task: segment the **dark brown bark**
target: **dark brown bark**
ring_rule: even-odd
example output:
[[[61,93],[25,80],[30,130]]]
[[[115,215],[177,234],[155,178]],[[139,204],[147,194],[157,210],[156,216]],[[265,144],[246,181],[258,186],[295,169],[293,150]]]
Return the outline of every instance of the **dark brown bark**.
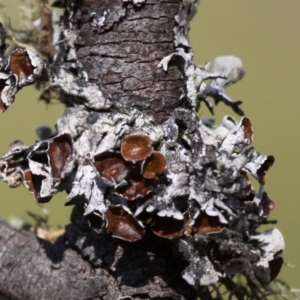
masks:
[[[147,1],[145,5],[140,8],[136,8],[125,4],[120,0],[111,0],[101,1],[101,6],[97,0],[87,0],[80,4],[74,18],[76,19],[75,27],[78,32],[78,44],[77,57],[87,72],[91,82],[96,82],[106,95],[110,95],[113,100],[124,105],[137,108],[148,114],[153,115],[158,122],[164,121],[171,111],[178,106],[184,83],[176,66],[170,66],[167,73],[157,66],[160,60],[174,51],[174,32],[175,22],[174,17],[178,11],[181,1],[177,0],[168,1]],[[100,27],[96,25],[99,16],[106,16],[105,25]],[[95,12],[97,17],[91,17],[91,12]]]

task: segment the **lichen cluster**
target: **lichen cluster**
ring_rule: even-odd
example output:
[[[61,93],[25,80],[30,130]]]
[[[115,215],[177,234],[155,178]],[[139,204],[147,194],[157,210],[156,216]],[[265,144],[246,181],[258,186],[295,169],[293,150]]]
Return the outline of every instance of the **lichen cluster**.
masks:
[[[131,242],[143,238],[147,229],[160,237],[173,240],[181,254],[190,263],[181,276],[192,286],[204,286],[217,282],[221,278],[235,274],[253,272],[261,284],[269,284],[279,273],[283,260],[279,255],[284,247],[283,237],[276,228],[259,234],[257,228],[266,221],[274,207],[274,203],[264,191],[266,172],[274,163],[274,156],[260,154],[250,146],[253,139],[253,131],[250,119],[244,116],[238,121],[226,115],[220,125],[216,127],[198,118],[196,111],[202,100],[213,112],[213,107],[208,98],[213,97],[216,103],[222,101],[233,108],[236,113],[243,116],[243,111],[239,108],[241,101],[233,101],[226,95],[225,88],[241,79],[245,73],[241,61],[234,57],[224,57],[216,59],[211,72],[208,65],[202,68],[195,65],[192,60],[193,55],[187,39],[188,22],[195,13],[197,1],[184,1],[180,13],[176,16],[175,41],[176,50],[161,60],[158,66],[167,71],[169,62],[175,62],[180,68],[185,84],[181,103],[164,123],[159,124],[139,110],[117,104],[105,97],[98,87],[88,82],[83,70],[76,66],[80,70],[75,74],[69,70],[75,65],[64,61],[64,68],[56,67],[64,60],[60,57],[48,68],[43,63],[40,71],[31,58],[42,61],[27,50],[17,50],[9,56],[9,67],[1,71],[1,101],[7,106],[6,96],[8,83],[6,76],[14,76],[16,82],[33,82],[44,69],[53,86],[59,86],[67,95],[75,97],[71,105],[66,100],[66,107],[63,115],[56,123],[57,132],[37,142],[34,146],[28,147],[19,142],[13,143],[0,162],[0,176],[10,187],[22,184],[32,192],[37,202],[48,202],[56,192],[67,191],[67,205],[79,206],[92,228],[99,233],[106,231],[118,238]],[[66,60],[74,50],[72,39],[68,38],[65,45]],[[249,181],[249,174],[255,178],[261,187],[256,192]],[[28,65],[31,72],[19,71],[14,71]],[[25,64],[21,62],[25,55],[28,59]],[[143,1],[132,1],[136,4]]]

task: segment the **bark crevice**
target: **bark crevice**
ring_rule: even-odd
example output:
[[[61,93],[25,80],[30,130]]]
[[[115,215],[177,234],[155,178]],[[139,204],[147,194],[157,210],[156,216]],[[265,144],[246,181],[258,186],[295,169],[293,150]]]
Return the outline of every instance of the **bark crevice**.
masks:
[[[174,108],[178,106],[184,83],[176,66],[170,68],[168,74],[156,67],[162,58],[175,50],[173,41],[174,37],[173,30],[175,26],[174,16],[179,9],[179,1],[175,1],[168,4],[162,2],[152,3],[147,3],[140,8],[135,8],[128,4],[124,4],[120,1],[111,1],[103,6],[102,11],[108,11],[106,16],[108,24],[100,28],[94,28],[89,21],[91,17],[89,12],[96,10],[97,3],[93,1],[85,1],[86,5],[79,8],[86,13],[73,17],[83,24],[75,29],[77,37],[77,58],[86,72],[90,81],[99,84],[113,100],[126,106],[137,107],[153,117],[160,124],[171,113],[169,105],[171,101]],[[124,86],[124,82],[130,81],[130,77],[140,80]],[[169,82],[173,81],[173,85],[162,85],[162,81],[166,78]],[[119,86],[110,83],[123,83]],[[168,104],[161,100],[168,99]],[[94,30],[94,35],[89,32]]]

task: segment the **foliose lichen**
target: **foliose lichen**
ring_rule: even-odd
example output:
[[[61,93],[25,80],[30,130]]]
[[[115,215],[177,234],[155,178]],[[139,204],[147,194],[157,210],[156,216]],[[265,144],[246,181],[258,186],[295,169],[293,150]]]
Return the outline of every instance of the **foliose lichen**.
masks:
[[[132,242],[143,238],[147,229],[159,237],[173,240],[189,264],[181,276],[190,284],[197,287],[212,284],[224,277],[236,274],[253,272],[262,285],[271,282],[279,273],[283,260],[279,255],[284,249],[284,238],[276,228],[260,233],[256,232],[261,223],[265,222],[274,208],[274,202],[265,191],[266,173],[274,162],[274,156],[259,154],[251,145],[253,138],[252,124],[239,107],[242,101],[234,101],[225,93],[225,88],[241,79],[245,72],[240,59],[232,56],[216,58],[210,72],[208,63],[203,68],[193,64],[193,54],[188,39],[189,22],[195,14],[198,1],[186,0],[175,18],[174,39],[175,51],[162,59],[158,66],[167,71],[169,62],[174,61],[179,67],[186,84],[181,98],[186,99],[163,124],[156,124],[151,117],[136,109],[113,105],[109,96],[97,86],[90,83],[76,58],[74,43],[75,37],[70,24],[66,25],[62,33],[65,38],[65,59],[57,55],[50,67],[39,56],[28,49],[17,49],[10,54],[0,71],[0,108],[3,112],[13,103],[15,94],[24,86],[32,84],[45,73],[49,79],[51,87],[59,87],[68,95],[74,97],[73,105],[67,105],[63,115],[56,123],[57,132],[50,134],[28,147],[19,141],[12,143],[0,162],[0,176],[11,188],[23,184],[33,195],[37,202],[47,202],[58,192],[65,190],[67,194],[68,204],[80,206],[91,227],[98,233],[105,231],[117,238]],[[216,103],[222,101],[243,117],[238,121],[226,115],[219,126],[214,126],[198,118],[196,111],[202,100],[213,113],[213,107],[207,97],[213,97]],[[256,192],[249,180],[249,174],[259,182],[259,188]],[[131,1],[133,5],[139,6],[146,1]]]

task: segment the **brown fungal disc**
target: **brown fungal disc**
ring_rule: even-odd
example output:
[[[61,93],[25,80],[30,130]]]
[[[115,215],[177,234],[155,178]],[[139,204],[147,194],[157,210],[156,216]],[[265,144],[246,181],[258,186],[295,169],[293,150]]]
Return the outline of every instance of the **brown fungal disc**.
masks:
[[[49,161],[52,172],[52,176],[55,178],[61,178],[62,172],[67,162],[68,158],[72,155],[73,147],[72,140],[70,134],[66,133],[57,136],[53,138],[53,140],[49,142],[49,147],[46,153],[47,153],[48,157],[49,157]]]
[[[133,215],[120,205],[116,206],[111,206],[106,210],[105,214],[107,221],[107,231],[112,233],[114,237],[120,238],[127,241],[135,241],[141,239],[143,236],[145,231],[142,225],[135,219]]]
[[[194,221],[193,228],[198,232],[205,233],[207,234],[220,232],[224,228],[224,224],[220,223],[219,218],[216,216],[210,216],[205,213],[207,212],[202,211],[201,210],[199,214]]]
[[[94,165],[101,177],[103,177],[110,181],[112,183],[120,183],[127,175],[129,171],[129,167],[128,166],[120,154],[115,152],[114,152],[107,151],[102,153],[95,156],[94,157]]]
[[[121,153],[123,158],[127,161],[134,161],[132,162],[143,160],[150,156],[152,153],[151,139],[146,135],[130,135],[125,138],[124,142],[121,147]]]
[[[142,179],[140,182],[130,181],[131,184],[126,190],[123,194],[123,195],[126,199],[131,201],[137,199],[135,198],[144,197],[152,191],[152,185],[153,181],[147,180]]]
[[[150,179],[154,179],[156,176],[161,174],[164,170],[167,164],[167,162],[165,156],[159,152],[154,152],[145,162],[143,166],[143,171],[142,173],[143,177]]]
[[[16,49],[18,50],[13,51],[9,57],[8,64],[5,69],[7,70],[11,70],[14,74],[16,74],[20,83],[27,80],[28,77],[33,74],[34,68],[31,63],[30,59],[26,51],[20,49]]]

